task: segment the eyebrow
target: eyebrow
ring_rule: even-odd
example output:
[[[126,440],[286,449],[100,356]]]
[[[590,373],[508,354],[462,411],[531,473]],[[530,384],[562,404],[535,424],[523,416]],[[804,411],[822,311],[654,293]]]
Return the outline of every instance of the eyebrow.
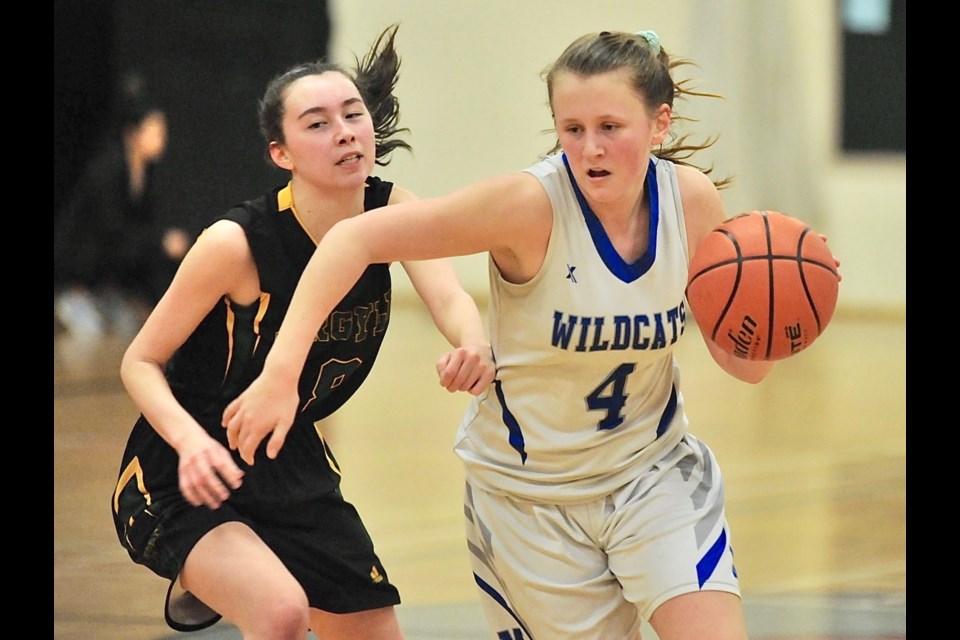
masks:
[[[328,108],[321,106],[316,106],[307,109],[298,116],[298,119],[316,113],[328,113]],[[341,107],[346,107],[357,103],[361,103],[362,99],[358,97],[351,97],[341,103]]]

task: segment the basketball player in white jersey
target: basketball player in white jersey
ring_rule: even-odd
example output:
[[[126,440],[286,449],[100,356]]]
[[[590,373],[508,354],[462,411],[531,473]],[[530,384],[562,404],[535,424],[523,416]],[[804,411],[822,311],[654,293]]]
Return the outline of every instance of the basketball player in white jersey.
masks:
[[[672,62],[655,33],[600,33],[577,39],[545,73],[558,141],[557,152],[523,171],[484,180],[440,198],[387,207],[337,224],[323,239],[305,272],[261,376],[223,414],[229,442],[248,459],[265,437],[269,456],[278,454],[297,405],[295,382],[316,329],[369,263],[489,252],[491,342],[498,371],[494,385],[474,399],[460,426],[455,448],[466,470],[465,511],[469,552],[492,638],[499,640],[624,640],[638,638],[642,619],[649,621],[661,640],[743,640],[747,635],[724,504],[722,478],[712,451],[689,432],[673,348],[695,326],[684,297],[688,260],[704,236],[727,217],[716,182],[685,159],[710,143],[695,145],[671,135],[674,99],[686,91],[671,79]],[[763,380],[774,362],[741,360],[723,351],[704,337],[714,359],[728,373],[751,384]]]

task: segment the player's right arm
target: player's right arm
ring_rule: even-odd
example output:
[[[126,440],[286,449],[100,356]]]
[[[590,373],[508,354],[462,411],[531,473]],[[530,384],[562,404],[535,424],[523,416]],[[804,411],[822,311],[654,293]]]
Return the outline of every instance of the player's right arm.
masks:
[[[483,319],[475,301],[464,289],[450,259],[446,258],[437,258],[432,260],[405,261],[401,263],[415,289],[427,307],[436,326],[453,348],[441,355],[436,364],[436,368],[440,384],[450,392],[465,391],[475,396],[485,391],[494,378],[496,373],[491,347]],[[413,193],[395,185],[391,193],[389,204],[397,204],[417,200]]]
[[[219,221],[204,231],[186,255],[169,287],[125,352],[120,369],[121,378],[127,391],[143,415],[163,439],[175,449],[179,456],[180,489],[190,504],[217,508],[241,482],[243,474],[228,450],[212,437],[176,400],[164,375],[164,368],[174,353],[186,340],[210,310],[226,295],[243,303],[255,300],[259,289],[258,275],[243,229],[232,221]]]
[[[277,456],[293,421],[297,382],[315,334],[328,314],[353,286],[369,264],[415,261],[490,252],[507,280],[523,282],[540,269],[551,229],[552,215],[548,197],[536,178],[522,172],[485,179],[441,197],[393,204],[338,222],[323,236],[302,275],[260,376],[224,410],[223,421],[230,447],[239,451],[242,459],[252,464],[255,450],[268,434],[266,453],[271,459]]]
[[[677,165],[676,169],[679,183],[688,243],[688,255],[692,256],[699,245],[709,232],[724,221],[727,217],[724,205],[717,189],[706,174],[689,166]],[[724,371],[741,381],[753,384],[761,382],[772,369],[775,363],[771,361],[749,361],[735,356],[721,348],[706,335],[701,329],[701,334],[711,356]]]

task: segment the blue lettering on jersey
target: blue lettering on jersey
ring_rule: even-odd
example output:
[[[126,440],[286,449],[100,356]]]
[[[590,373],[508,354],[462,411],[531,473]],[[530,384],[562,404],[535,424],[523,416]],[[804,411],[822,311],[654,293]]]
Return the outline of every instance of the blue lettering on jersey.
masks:
[[[662,349],[676,342],[683,333],[685,326],[685,306],[682,300],[679,305],[668,310],[649,314],[604,316],[580,316],[555,310],[553,316],[552,345],[565,350],[572,348],[579,352],[622,350],[653,350]]]

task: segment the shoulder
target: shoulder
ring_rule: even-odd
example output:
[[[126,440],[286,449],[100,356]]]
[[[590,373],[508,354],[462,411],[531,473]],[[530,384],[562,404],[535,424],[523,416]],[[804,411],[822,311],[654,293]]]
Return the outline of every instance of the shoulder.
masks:
[[[548,196],[545,179],[525,168],[524,170],[486,178],[464,189],[465,192],[475,191],[480,195],[485,207],[491,212],[499,212],[510,219],[522,219],[528,216],[516,215],[520,212],[532,213],[538,211],[542,212],[552,210],[551,200]]]
[[[718,190],[708,176],[698,169],[684,165],[675,165],[676,174],[685,214],[697,216],[718,217],[721,221],[725,216],[723,210],[723,204]]]
[[[202,231],[185,256],[170,288],[183,304],[194,304],[189,302],[204,298],[210,302],[223,295],[242,304],[251,304],[259,296],[259,279],[252,251],[244,229],[234,221],[222,219],[212,223]]]
[[[179,270],[197,282],[210,280],[210,274],[218,274],[216,278],[228,278],[244,272],[246,265],[252,264],[252,252],[244,229],[237,223],[231,220],[222,219],[214,222],[202,230],[197,239],[188,251]]]
[[[276,193],[270,196],[265,195],[254,199],[244,201],[236,205],[224,212],[212,218],[210,223],[211,225],[219,221],[226,220],[231,221],[243,227],[247,227],[263,219],[272,212],[268,203],[273,202],[272,214],[277,211],[276,200]]]
[[[691,255],[703,238],[726,218],[725,208],[718,190],[709,177],[701,171],[693,167],[677,164],[675,167]]]
[[[690,196],[702,196],[717,192],[717,190],[708,176],[701,171],[693,167],[686,165],[678,164],[666,161],[660,161],[661,164],[672,166],[677,176],[678,183],[685,196],[689,193]]]
[[[214,222],[203,230],[197,240],[197,244],[213,249],[249,253],[249,248],[246,233],[242,225],[234,219],[223,218]]]
[[[410,190],[396,185],[394,185],[389,198],[388,204],[392,205],[419,199]]]
[[[566,174],[566,167],[564,158],[562,152],[558,152],[542,158],[535,163],[523,169],[523,173],[532,175],[542,179],[552,175],[561,174]]]

